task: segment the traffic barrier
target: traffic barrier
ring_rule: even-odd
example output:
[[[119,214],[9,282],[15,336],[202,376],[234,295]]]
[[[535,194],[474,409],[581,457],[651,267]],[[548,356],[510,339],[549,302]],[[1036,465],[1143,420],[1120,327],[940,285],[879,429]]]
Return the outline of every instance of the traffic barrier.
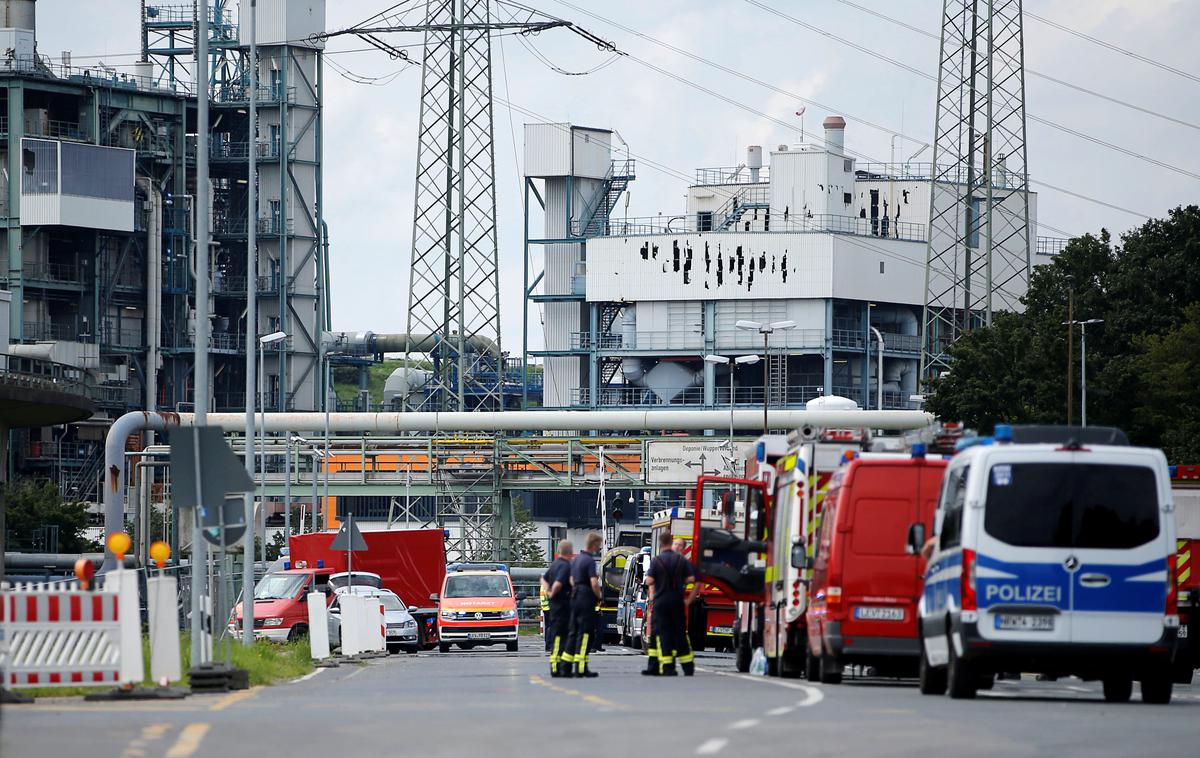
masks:
[[[310,648],[310,655],[313,660],[322,661],[330,657],[329,625],[326,594],[319,592],[309,592],[306,597],[307,604]]]
[[[182,679],[178,608],[178,584],[177,577],[160,573],[147,579],[148,628],[151,654],[151,678],[161,687]]]
[[[386,619],[383,604],[376,599],[370,597],[365,604],[368,615],[367,623],[363,626],[368,633],[368,637],[364,642],[364,646],[369,650],[383,653],[386,649]]]
[[[102,589],[92,592],[84,590],[78,582],[65,582],[46,585],[0,585],[0,632],[6,645],[0,649],[0,667],[4,672],[4,685],[13,688],[56,686],[106,686],[140,683],[144,673],[141,645],[137,573],[117,568],[107,575]]]
[[[362,643],[363,633],[361,628],[365,620],[363,612],[363,598],[348,593],[340,597],[340,635],[341,655],[346,656],[356,656],[363,652]]]

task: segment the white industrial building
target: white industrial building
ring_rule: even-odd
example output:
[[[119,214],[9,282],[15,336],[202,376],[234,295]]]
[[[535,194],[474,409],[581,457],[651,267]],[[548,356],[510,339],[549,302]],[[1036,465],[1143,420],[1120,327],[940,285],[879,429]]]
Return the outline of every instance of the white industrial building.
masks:
[[[932,164],[864,164],[847,155],[844,145],[846,121],[834,115],[824,121],[824,139],[818,144],[781,145],[766,152],[759,146],[750,146],[745,164],[731,168],[698,169],[682,215],[620,220],[609,218],[635,171],[633,161],[613,154],[610,131],[566,124],[527,124],[525,129],[526,208],[544,208],[544,217],[530,213],[526,246],[527,339],[540,320],[544,330],[544,347],[528,352],[544,360],[544,406],[557,408],[613,408],[662,404],[726,407],[731,401],[731,363],[703,360],[707,354],[726,358],[763,353],[763,334],[737,326],[737,321],[795,322],[769,336],[768,362],[737,364],[732,378],[732,401],[738,405],[762,405],[766,391],[773,407],[798,407],[814,397],[832,394],[850,397],[866,408],[878,403],[878,345],[883,344],[882,404],[884,408],[907,408],[917,391]],[[1005,176],[994,177],[993,191],[1004,203],[1018,204],[1024,199],[1008,189]],[[1036,196],[1029,195],[1030,239],[1036,218]]]

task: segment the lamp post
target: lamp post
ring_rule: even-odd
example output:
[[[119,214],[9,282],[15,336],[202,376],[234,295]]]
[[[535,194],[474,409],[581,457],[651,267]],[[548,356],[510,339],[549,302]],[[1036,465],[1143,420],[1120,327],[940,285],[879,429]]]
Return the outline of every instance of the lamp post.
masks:
[[[768,434],[769,382],[769,336],[776,331],[790,330],[797,326],[795,321],[789,320],[767,323],[763,323],[747,320],[739,320],[735,324],[736,328],[748,331],[756,331],[762,334],[764,347],[763,358],[764,365],[763,374],[763,387],[764,391],[763,410],[763,435]]]
[[[265,346],[273,345],[287,339],[289,335],[281,330],[259,337],[258,406],[260,410],[258,435],[259,449],[258,481],[260,490],[265,487],[265,408],[266,404],[265,391]],[[264,519],[263,539],[260,553],[261,559],[265,562],[265,544],[266,540]],[[257,526],[248,524],[251,534],[256,534]],[[260,515],[265,516],[262,512],[262,499],[260,496]],[[252,551],[253,539],[249,538]]]
[[[759,362],[759,356],[754,354],[739,356],[732,361],[726,356],[712,354],[704,356],[703,360],[708,363],[719,365],[730,364],[730,419],[729,440],[730,452],[732,456],[733,448],[734,426],[734,382],[736,365],[750,365]]]
[[[1075,320],[1063,322],[1063,325],[1079,325],[1081,333],[1081,367],[1080,371],[1081,381],[1081,426],[1087,427],[1087,402],[1086,379],[1086,326],[1090,324],[1100,324],[1104,323],[1104,319],[1088,319],[1086,320]]]

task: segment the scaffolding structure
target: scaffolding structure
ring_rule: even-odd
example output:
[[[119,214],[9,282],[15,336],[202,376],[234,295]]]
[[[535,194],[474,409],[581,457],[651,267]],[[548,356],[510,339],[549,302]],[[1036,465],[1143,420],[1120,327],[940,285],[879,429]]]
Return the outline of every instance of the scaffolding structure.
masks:
[[[1026,134],[1022,0],[944,0],[935,124],[934,171],[926,265],[920,376],[926,380],[950,368],[947,350],[966,330],[990,324],[995,311],[1019,311],[1028,282],[1031,262]]]

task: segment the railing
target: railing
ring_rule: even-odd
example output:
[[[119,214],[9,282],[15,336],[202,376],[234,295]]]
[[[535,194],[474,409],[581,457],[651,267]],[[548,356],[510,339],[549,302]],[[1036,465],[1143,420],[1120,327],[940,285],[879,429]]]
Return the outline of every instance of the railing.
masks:
[[[210,144],[210,157],[214,160],[233,160],[246,161],[249,157],[249,142],[235,142],[217,141]],[[278,140],[269,140],[271,141],[259,142],[257,148],[256,157],[262,159],[277,159],[280,153]]]
[[[743,165],[735,167],[713,167],[696,169],[696,185],[749,184],[755,183],[751,178],[749,168]],[[764,166],[759,169],[757,183],[767,183],[769,179],[769,166]]]
[[[0,354],[0,365],[4,366],[0,374],[0,380],[10,386],[14,385],[34,390],[50,390],[68,393],[92,400],[97,400],[97,390],[95,382],[85,370],[72,366],[51,361],[7,354]]]
[[[31,136],[36,136],[75,141],[90,141],[88,134],[78,123],[66,121],[49,119],[45,120],[32,119],[26,123],[26,135]]]
[[[246,405],[245,400],[246,396],[244,392],[218,392],[214,394],[214,402],[217,412],[235,412],[244,410]]]
[[[571,349],[587,350],[598,349],[618,349],[623,346],[622,335],[609,333],[593,335],[589,332],[572,332],[571,337]]]
[[[858,162],[855,166],[855,175],[858,180],[930,180],[933,174],[933,162],[898,163],[892,162]]]
[[[968,167],[955,164],[940,164],[936,171],[932,162],[899,163],[875,162],[855,164],[856,179],[871,181],[906,180],[935,181],[947,183],[961,184],[967,181]],[[992,187],[1007,189],[1020,186],[1022,174],[995,166],[992,172]],[[972,172],[973,181],[978,185],[985,172],[982,166],[976,166]]]
[[[691,386],[684,388],[658,388],[657,392],[648,388],[632,386],[612,386],[600,388],[596,395],[597,407],[606,408],[670,406],[710,407],[718,410],[730,407],[730,387],[714,387],[712,405],[705,404],[704,387]],[[768,402],[774,406],[799,406],[822,394],[819,385],[790,385],[785,388],[774,387],[769,391]],[[764,394],[762,386],[744,386],[733,388],[733,406],[762,406]],[[589,388],[572,388],[569,402],[575,407],[591,405],[592,394]],[[671,398],[664,402],[663,397]]]
[[[219,351],[242,352],[244,348],[244,337],[238,334],[223,332],[213,332],[210,336],[209,349],[213,351]],[[171,346],[176,348],[197,349],[195,334],[188,334],[183,338],[182,343]]]
[[[908,395],[902,392],[885,390],[882,394],[883,410],[903,410],[910,409],[912,405],[908,399]],[[864,389],[863,385],[840,386],[834,385],[832,394],[854,400],[862,404]],[[877,392],[873,384],[866,388],[869,392],[867,403],[862,407],[874,410],[877,399]]]
[[[713,213],[711,218],[712,230],[728,229],[742,217],[748,208],[760,209],[769,206],[770,198],[770,185],[755,184],[743,188],[731,196],[722,208]],[[698,229],[700,225],[698,216],[697,221]]]
[[[213,277],[213,292],[219,294],[246,295],[247,290],[246,283],[246,274],[238,274],[230,275],[222,272],[216,272]]]
[[[278,293],[280,285],[280,278],[277,273],[269,275],[257,277],[256,289],[259,294],[267,294]]]
[[[869,219],[860,217],[829,214],[808,216],[787,215],[777,210],[771,210],[768,229],[753,233],[829,233],[924,242],[926,238],[926,224],[910,222],[896,222],[886,218]],[[686,234],[718,231],[719,221],[715,217],[712,222],[714,229],[700,228],[698,215],[688,215],[649,217],[610,221],[606,236],[617,237],[669,234]]]
[[[98,389],[98,402],[107,406],[129,407],[141,404],[141,394],[138,387],[127,385],[103,384]]]
[[[1035,251],[1036,255],[1049,256],[1054,256],[1063,252],[1070,241],[1070,238],[1063,238],[1039,236],[1036,239],[1036,246]]]
[[[22,337],[27,340],[50,341],[74,341],[79,337],[77,325],[72,324],[37,321],[23,321]]]
[[[0,58],[0,74],[17,73],[27,77],[35,77],[53,80],[66,80],[88,86],[143,90],[164,89],[158,85],[152,77],[145,77],[119,72],[99,66],[93,67],[72,67],[51,62],[49,58],[23,56]]]
[[[873,332],[868,335],[861,330],[841,329],[835,328],[832,333],[832,344],[834,348],[841,349],[862,350],[867,346],[873,355],[877,349],[877,339]],[[882,333],[884,344],[885,352],[900,352],[919,353],[921,349],[921,341],[919,335],[911,335],[891,333]]]
[[[219,84],[215,89],[213,95],[213,102],[220,104],[240,104],[249,102],[250,85],[242,83]],[[294,103],[296,96],[296,87],[292,86],[287,87],[258,85],[256,101],[261,104],[273,104],[281,102]]]
[[[80,283],[82,279],[82,267],[75,263],[28,262],[22,266],[22,277],[27,280],[67,283]]]
[[[139,347],[144,345],[141,327],[131,327],[119,326],[109,323],[104,323],[102,330],[102,344],[121,347]]]
[[[258,219],[258,226],[257,230],[258,234],[267,235],[291,234],[294,233],[294,219],[290,218],[285,220],[275,217],[263,217]]]

